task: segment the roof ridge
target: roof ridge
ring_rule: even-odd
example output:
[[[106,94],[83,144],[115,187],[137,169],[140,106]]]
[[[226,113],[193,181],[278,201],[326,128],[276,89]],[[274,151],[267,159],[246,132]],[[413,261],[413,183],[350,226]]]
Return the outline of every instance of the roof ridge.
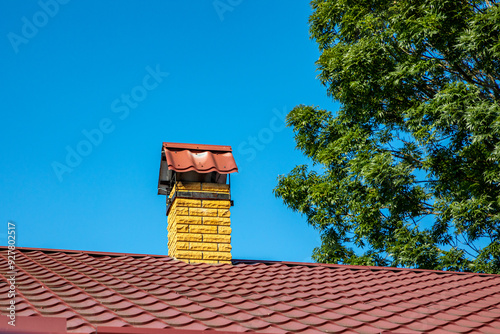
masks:
[[[80,253],[93,255],[112,256],[118,257],[119,256],[142,257],[171,258],[167,255],[159,254],[148,254],[134,253],[112,252],[99,251],[81,250],[57,249],[47,248],[25,247],[18,247],[16,246],[15,250],[35,251],[39,251],[47,253],[55,253],[60,252],[69,253],[73,253],[77,254]],[[0,250],[7,250],[9,246],[0,246]]]
[[[469,272],[447,271],[427,269],[411,268],[388,267],[378,266],[371,266],[351,265],[341,264],[319,263],[285,261],[263,260],[255,260],[233,259],[233,264],[265,264],[269,265],[276,264],[280,264],[292,267],[294,266],[321,267],[341,269],[366,270],[377,271],[394,271],[421,272],[435,273],[443,275],[458,274],[462,275],[483,276],[487,276],[500,277],[500,274],[479,273]]]
[[[446,271],[426,269],[412,268],[385,267],[379,266],[369,266],[353,265],[321,263],[286,261],[266,260],[234,259],[233,258],[232,265],[243,264],[262,264],[267,265],[280,264],[292,267],[296,266],[315,267],[321,267],[339,269],[366,270],[377,271],[390,271],[397,272],[401,271],[421,273],[423,272],[434,273],[442,275],[448,275],[452,274],[463,275],[468,275],[484,277],[500,277],[500,274],[477,273],[471,272]],[[35,251],[39,251],[49,253],[63,252],[66,253],[79,253],[102,256],[112,256],[117,257],[121,256],[138,257],[143,257],[164,258],[173,259],[167,255],[157,254],[149,254],[131,253],[78,250],[57,249],[26,247],[16,247],[16,250]],[[8,246],[0,246],[0,251],[8,249]]]

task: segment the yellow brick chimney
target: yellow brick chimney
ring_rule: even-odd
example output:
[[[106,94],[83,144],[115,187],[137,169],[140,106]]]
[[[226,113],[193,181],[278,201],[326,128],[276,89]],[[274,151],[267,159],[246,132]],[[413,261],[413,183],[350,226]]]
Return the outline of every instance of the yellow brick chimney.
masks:
[[[231,240],[230,211],[231,201],[227,199],[208,199],[215,195],[229,195],[230,190],[228,184],[205,183],[199,182],[177,182],[169,197],[171,204],[168,210],[168,242],[169,256],[190,263],[200,262],[209,263],[231,263]],[[174,197],[176,193],[196,192],[199,199],[185,197],[185,198]],[[205,199],[202,194],[210,195]]]
[[[167,195],[167,211],[168,253],[170,257],[189,263],[207,263],[211,264],[226,263],[231,264],[231,235],[230,208],[232,204],[229,180],[229,174],[238,170],[229,146],[163,143],[158,193]]]

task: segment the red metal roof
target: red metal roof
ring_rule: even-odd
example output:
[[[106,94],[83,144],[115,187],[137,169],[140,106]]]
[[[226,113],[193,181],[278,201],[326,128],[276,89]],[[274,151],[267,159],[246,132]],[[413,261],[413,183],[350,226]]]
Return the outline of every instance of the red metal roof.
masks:
[[[194,171],[201,173],[217,172],[221,174],[237,173],[238,169],[232,154],[231,146],[189,144],[173,143],[163,142],[163,149],[168,165],[168,169],[178,172],[183,172]]]
[[[65,318],[69,333],[93,333],[100,327],[116,327],[116,334],[127,328],[210,330],[230,332],[297,333],[309,334],[324,332],[347,333],[450,333],[500,333],[500,275],[489,275],[404,269],[298,263],[241,261],[234,260],[232,265],[188,264],[163,256],[27,249],[17,248],[16,253],[16,315]],[[0,313],[7,314],[9,282],[8,252],[4,246],[0,252]]]

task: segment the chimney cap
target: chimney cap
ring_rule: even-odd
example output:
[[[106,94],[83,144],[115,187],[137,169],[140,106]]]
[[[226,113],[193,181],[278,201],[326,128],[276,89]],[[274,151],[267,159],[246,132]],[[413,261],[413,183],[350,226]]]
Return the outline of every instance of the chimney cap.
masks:
[[[216,152],[232,152],[232,150],[231,146],[221,145],[213,145],[199,144],[177,143],[167,142],[163,142],[163,149],[173,149],[196,150]]]
[[[222,183],[226,183],[226,175],[234,172],[238,172],[238,168],[234,159],[231,146],[191,144],[164,142],[162,148],[160,171],[158,186],[158,194],[163,194],[168,195],[171,189],[174,179],[178,181],[183,179],[188,180],[208,179],[217,180],[212,182]]]

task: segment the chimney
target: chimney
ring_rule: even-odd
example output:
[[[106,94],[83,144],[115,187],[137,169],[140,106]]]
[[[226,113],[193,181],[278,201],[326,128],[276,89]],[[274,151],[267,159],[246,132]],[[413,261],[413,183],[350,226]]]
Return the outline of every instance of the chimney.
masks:
[[[158,194],[167,195],[167,207],[168,255],[173,258],[189,263],[231,263],[231,242],[230,209],[233,203],[230,191],[230,174],[238,171],[230,146],[163,143],[161,157],[160,173],[158,187]]]

